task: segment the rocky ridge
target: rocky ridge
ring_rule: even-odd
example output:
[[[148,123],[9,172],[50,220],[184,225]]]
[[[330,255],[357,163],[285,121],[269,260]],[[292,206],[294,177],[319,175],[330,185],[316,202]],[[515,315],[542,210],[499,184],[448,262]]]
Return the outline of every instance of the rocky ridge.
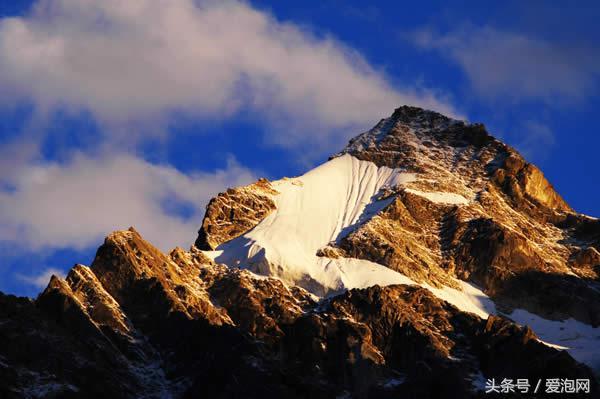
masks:
[[[525,161],[517,151],[491,136],[483,125],[454,120],[437,113],[403,105],[391,117],[381,121],[372,129],[354,138],[337,157],[348,154],[355,158],[400,171],[410,178],[397,185],[380,190],[373,201],[387,204],[374,214],[362,216],[356,226],[316,252],[319,256],[332,259],[348,258],[368,260],[387,267],[419,283],[426,283],[438,287],[457,287],[456,278],[477,285],[505,311],[522,308],[552,320],[573,318],[596,327],[600,326],[600,257],[599,220],[574,212],[554,189],[537,167]],[[232,207],[231,202],[219,212],[217,201],[208,206],[211,213],[223,213]],[[246,187],[233,190],[241,197],[253,199],[245,194]],[[250,229],[243,222],[237,236],[241,236]],[[206,217],[204,223],[210,225],[212,218]],[[253,219],[253,226],[260,225],[260,220]],[[277,207],[270,207],[264,218]],[[200,241],[206,226],[199,234]]]
[[[598,391],[598,374],[563,351],[544,344],[530,327],[518,325],[502,315],[479,316],[461,310],[420,285],[373,285],[318,297],[300,285],[219,263],[216,253],[233,240],[252,231],[277,210],[280,185],[263,181],[222,193],[209,203],[196,243],[188,252],[178,247],[166,255],[147,242],[133,228],[108,235],[90,267],[76,264],[64,280],[55,276],[36,300],[0,294],[0,398],[81,398],[100,397],[131,398],[260,398],[269,397],[304,398],[422,398],[489,397],[483,391],[485,378],[527,378],[531,381],[549,378],[591,379],[592,398]],[[482,125],[471,125],[413,107],[401,107],[371,130],[355,138],[341,154],[402,172],[398,185],[383,185],[371,199],[375,205],[340,230],[338,238],[315,252],[323,259],[361,259],[388,268],[419,284],[461,291],[461,281],[478,284],[509,317],[511,309],[526,309],[551,320],[576,319],[593,327],[599,324],[598,276],[600,271],[600,221],[574,212],[533,165],[527,163],[516,151],[490,136]],[[302,178],[289,182],[301,188]]]
[[[321,301],[301,288],[288,286],[279,280],[257,276],[247,271],[215,264],[196,249],[187,252],[177,248],[166,256],[142,239],[134,229],[110,234],[90,267],[76,265],[64,280],[54,276],[45,291],[35,300],[0,295],[0,355],[1,396],[6,398],[45,397],[185,398],[201,396],[219,398],[248,397],[333,398],[343,396],[359,398],[412,397],[474,397],[482,395],[480,376],[543,378],[556,375],[575,378],[594,378],[591,370],[572,359],[569,355],[540,343],[530,329],[517,326],[506,319],[490,316],[487,320],[462,312],[421,287],[400,285],[355,290]],[[531,360],[517,362],[511,356]]]
[[[578,239],[577,232],[598,221],[574,212],[535,166],[527,162],[513,149],[490,136],[482,125],[452,120],[436,113],[410,107],[402,107],[372,130],[352,140],[344,152],[359,158],[372,161],[381,166],[395,166],[417,174],[418,178],[398,193],[393,204],[342,240],[340,247],[352,256],[366,258],[399,270],[418,280],[442,280],[447,275],[475,283],[500,304],[514,308],[523,308],[551,319],[575,318],[597,327],[600,323],[600,266],[597,255],[598,241]],[[463,202],[437,200],[431,193],[451,198],[448,194],[459,195],[468,200]]]
[[[214,250],[221,244],[241,235],[254,227],[274,209],[275,205],[271,197],[278,192],[271,187],[270,181],[262,179],[248,186],[230,189],[214,198],[208,203],[202,225],[194,245],[201,250]]]

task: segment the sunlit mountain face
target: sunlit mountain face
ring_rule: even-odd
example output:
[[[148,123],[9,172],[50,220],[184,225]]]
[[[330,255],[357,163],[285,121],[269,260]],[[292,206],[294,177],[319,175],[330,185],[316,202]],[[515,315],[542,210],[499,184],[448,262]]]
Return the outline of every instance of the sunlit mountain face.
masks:
[[[553,381],[558,376],[584,394],[597,388],[600,295],[598,290],[600,221],[572,210],[539,170],[513,149],[490,135],[481,124],[471,124],[418,108],[402,106],[372,129],[352,139],[342,151],[301,176],[272,181],[263,178],[249,185],[229,189],[210,200],[195,243],[188,251],[178,247],[165,254],[144,239],[134,227],[108,235],[90,266],[78,264],[63,278],[54,276],[35,301],[3,295],[0,331],[5,340],[16,344],[3,348],[3,384],[7,396],[99,397],[108,394],[118,397],[191,397],[201,394],[210,397],[358,397],[478,397],[508,384],[530,390],[529,381]],[[23,348],[44,348],[44,355]]]
[[[382,0],[367,5],[360,1],[180,0],[20,0],[0,3],[0,398],[445,398],[598,396],[600,317],[600,169],[597,165],[600,94],[600,6],[591,0],[568,4],[522,2],[411,4]]]

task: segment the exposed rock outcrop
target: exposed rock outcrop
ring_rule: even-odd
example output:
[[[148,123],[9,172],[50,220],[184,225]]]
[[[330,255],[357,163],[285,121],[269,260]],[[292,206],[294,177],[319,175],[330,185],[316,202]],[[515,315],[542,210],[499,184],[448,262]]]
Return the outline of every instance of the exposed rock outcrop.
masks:
[[[533,332],[494,316],[487,320],[460,311],[421,287],[401,285],[354,290],[318,303],[303,289],[288,286],[278,280],[256,276],[246,271],[215,264],[197,250],[187,252],[177,249],[165,256],[132,230],[112,233],[99,250],[92,268],[76,265],[65,280],[55,277],[36,301],[0,295],[0,377],[3,397],[120,397],[195,397],[199,395],[217,398],[244,397],[336,398],[343,394],[358,398],[399,397],[475,397],[482,388],[475,380],[476,374],[537,377],[572,376],[593,378],[591,371],[567,355],[538,342]],[[509,355],[536,359],[529,362],[511,362]]]
[[[301,198],[316,210],[320,203],[295,196],[305,187],[300,179],[272,185],[265,180],[220,194],[209,203],[195,246],[188,251],[176,248],[166,255],[143,239],[135,229],[114,232],[105,239],[90,267],[76,264],[64,279],[53,277],[36,301],[0,294],[0,398],[197,398],[457,398],[484,397],[484,379],[527,378],[531,381],[550,378],[590,379],[592,397],[599,392],[597,374],[566,352],[544,344],[530,327],[517,325],[505,317],[463,311],[450,303],[469,282],[481,287],[501,311],[528,310],[534,320],[576,319],[586,328],[600,325],[600,221],[572,211],[536,167],[526,162],[516,151],[489,135],[483,125],[456,121],[436,113],[403,106],[371,130],[350,141],[337,168],[326,174],[345,181],[339,195],[315,225],[326,219],[333,227],[304,254],[291,270],[301,275],[302,262],[313,262],[311,286],[318,286],[321,277],[334,288],[354,284],[355,289],[327,291],[331,296],[318,297],[297,284],[213,261],[218,246],[270,224],[286,202],[301,210]],[[275,244],[296,247],[298,242],[284,239],[267,248],[249,239],[241,243],[256,257],[270,251],[281,257],[291,252],[279,251]],[[355,272],[360,266],[373,271],[372,275],[402,277],[383,287]],[[260,259],[268,263],[267,271],[285,268],[290,259]],[[318,199],[328,181],[313,183],[307,195]],[[301,218],[285,219],[281,233],[296,228]],[[349,184],[368,180],[368,189]],[[354,202],[345,209],[339,199]],[[417,285],[395,284],[410,279]],[[327,273],[339,265],[340,274]],[[477,290],[480,300],[490,300]]]
[[[202,250],[213,250],[219,245],[243,234],[255,226],[274,209],[275,205],[271,197],[277,193],[266,179],[261,179],[251,185],[227,190],[211,200],[207,206],[205,215],[195,243],[196,247]]]
[[[401,107],[371,130],[353,139],[343,152],[375,163],[380,166],[395,167],[416,175],[415,179],[396,191],[394,201],[380,212],[340,241],[337,245],[349,256],[374,261],[398,271],[418,282],[426,282],[435,286],[453,286],[453,278],[474,282],[506,309],[523,308],[552,319],[565,319],[572,317],[594,326],[600,322],[599,264],[597,254],[600,231],[597,220],[575,213],[535,166],[526,162],[515,150],[490,136],[483,125],[456,121],[436,113],[412,107]]]
[[[349,257],[365,259],[384,265],[405,275],[418,282],[426,282],[436,286],[455,286],[454,282],[444,268],[444,259],[442,255],[442,244],[439,237],[440,226],[445,216],[454,206],[434,203],[420,196],[404,191],[398,194],[390,205],[359,228],[342,239],[339,245]]]

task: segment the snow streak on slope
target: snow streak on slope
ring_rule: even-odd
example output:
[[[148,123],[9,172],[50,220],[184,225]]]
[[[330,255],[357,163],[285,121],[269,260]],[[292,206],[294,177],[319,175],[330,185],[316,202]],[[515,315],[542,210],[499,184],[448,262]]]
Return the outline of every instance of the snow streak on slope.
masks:
[[[469,202],[466,198],[459,194],[443,192],[425,192],[413,189],[406,189],[405,191],[425,198],[435,203],[456,204],[456,205],[467,204]]]

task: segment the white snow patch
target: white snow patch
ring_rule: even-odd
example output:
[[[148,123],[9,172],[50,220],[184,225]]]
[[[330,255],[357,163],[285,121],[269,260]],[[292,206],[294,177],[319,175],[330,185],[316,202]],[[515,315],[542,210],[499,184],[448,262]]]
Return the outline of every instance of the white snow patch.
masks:
[[[530,326],[533,330],[543,342],[558,349],[564,349],[568,351],[571,356],[580,362],[585,363],[595,370],[600,370],[600,328],[594,328],[590,325],[583,323],[571,318],[563,321],[548,320],[522,309],[516,309],[511,314],[505,315],[519,324]]]
[[[217,250],[209,251],[201,250],[202,254],[203,254],[213,261],[215,261],[215,259],[223,254],[223,250]]]
[[[578,321],[571,318],[563,321],[548,320],[523,309],[515,309],[511,314],[504,314],[498,311],[493,301],[477,287],[467,282],[456,280],[461,286],[462,291],[447,287],[439,289],[421,283],[438,297],[447,301],[463,311],[474,313],[483,318],[487,318],[491,314],[500,314],[511,319],[518,324],[523,326],[528,325],[536,334],[542,343],[560,350],[567,350],[570,355],[578,361],[586,364],[596,370],[600,370],[600,328],[594,328],[590,325]]]
[[[426,192],[408,188],[405,191],[425,198],[432,202],[437,203],[450,204],[461,205],[465,205],[469,203],[469,200],[468,200],[460,194],[444,192]]]
[[[415,180],[415,175],[384,167],[378,168],[374,163],[359,160],[347,154],[331,160],[296,179],[283,179],[272,183],[280,194],[272,196],[277,208],[253,229],[238,238],[223,244],[215,251],[203,252],[209,257],[228,266],[244,268],[260,275],[274,277],[291,284],[298,285],[319,296],[325,296],[354,288],[364,288],[375,285],[413,284],[425,287],[438,297],[447,301],[463,311],[474,313],[483,318],[498,313],[494,304],[481,290],[471,284],[457,280],[461,289],[433,287],[427,284],[418,284],[409,278],[382,265],[365,260],[346,258],[334,259],[316,256],[317,250],[339,239],[385,207],[393,199],[377,200],[377,195],[383,187],[402,185]],[[548,320],[521,310],[517,310],[508,316],[518,323],[530,325],[544,342],[566,348],[572,356],[596,369],[600,369],[600,330],[573,320],[561,322]],[[410,190],[435,202],[466,204],[469,200],[457,194],[447,193],[427,193]]]
[[[447,287],[441,289],[428,286],[427,284],[420,284],[433,292],[438,297],[447,301],[463,311],[474,313],[483,318],[487,318],[491,314],[500,314],[511,319],[518,324],[523,326],[527,325],[535,332],[541,342],[556,349],[567,350],[570,355],[578,361],[586,364],[596,370],[600,370],[600,328],[594,328],[590,325],[578,321],[571,318],[563,321],[555,321],[546,319],[522,309],[517,309],[508,315],[498,311],[493,301],[477,287],[472,284],[456,280],[461,286],[462,291]]]
[[[374,163],[357,159],[349,155],[343,155],[325,163],[294,180],[302,184],[293,184],[291,179],[282,179],[271,184],[280,193],[273,198],[277,208],[253,229],[242,236],[220,246],[221,254],[212,254],[216,262],[249,269],[260,274],[279,277],[289,282],[302,286],[319,295],[348,288],[364,287],[389,280],[392,271],[380,265],[366,261],[321,258],[316,256],[317,250],[341,238],[389,204],[393,198],[378,201],[376,197],[382,188],[398,186],[414,180],[416,175],[385,167],[378,168]]]
[[[284,179],[273,182],[273,186],[280,194],[272,196],[277,208],[252,230],[241,236],[218,247],[216,251],[203,251],[207,256],[217,262],[248,269],[258,274],[280,278],[284,281],[301,286],[320,296],[335,294],[345,289],[369,287],[375,285],[407,284],[420,285],[464,311],[474,313],[483,318],[496,311],[493,303],[482,291],[470,284],[457,280],[461,286],[461,290],[448,287],[436,288],[427,284],[418,284],[411,279],[382,265],[366,260],[351,258],[334,259],[316,256],[317,250],[349,233],[351,228],[365,222],[374,214],[390,203],[391,199],[376,201],[377,194],[383,187],[402,185],[416,180],[416,175],[384,167],[378,168],[373,162],[359,160],[347,154],[330,160],[296,179]]]
[[[473,284],[460,280],[456,280],[454,281],[460,285],[460,290],[449,287],[438,288],[430,286],[427,284],[420,284],[431,291],[435,295],[439,298],[442,299],[455,306],[462,311],[473,313],[482,318],[487,318],[491,314],[496,314],[496,308],[494,302],[482,291]]]

